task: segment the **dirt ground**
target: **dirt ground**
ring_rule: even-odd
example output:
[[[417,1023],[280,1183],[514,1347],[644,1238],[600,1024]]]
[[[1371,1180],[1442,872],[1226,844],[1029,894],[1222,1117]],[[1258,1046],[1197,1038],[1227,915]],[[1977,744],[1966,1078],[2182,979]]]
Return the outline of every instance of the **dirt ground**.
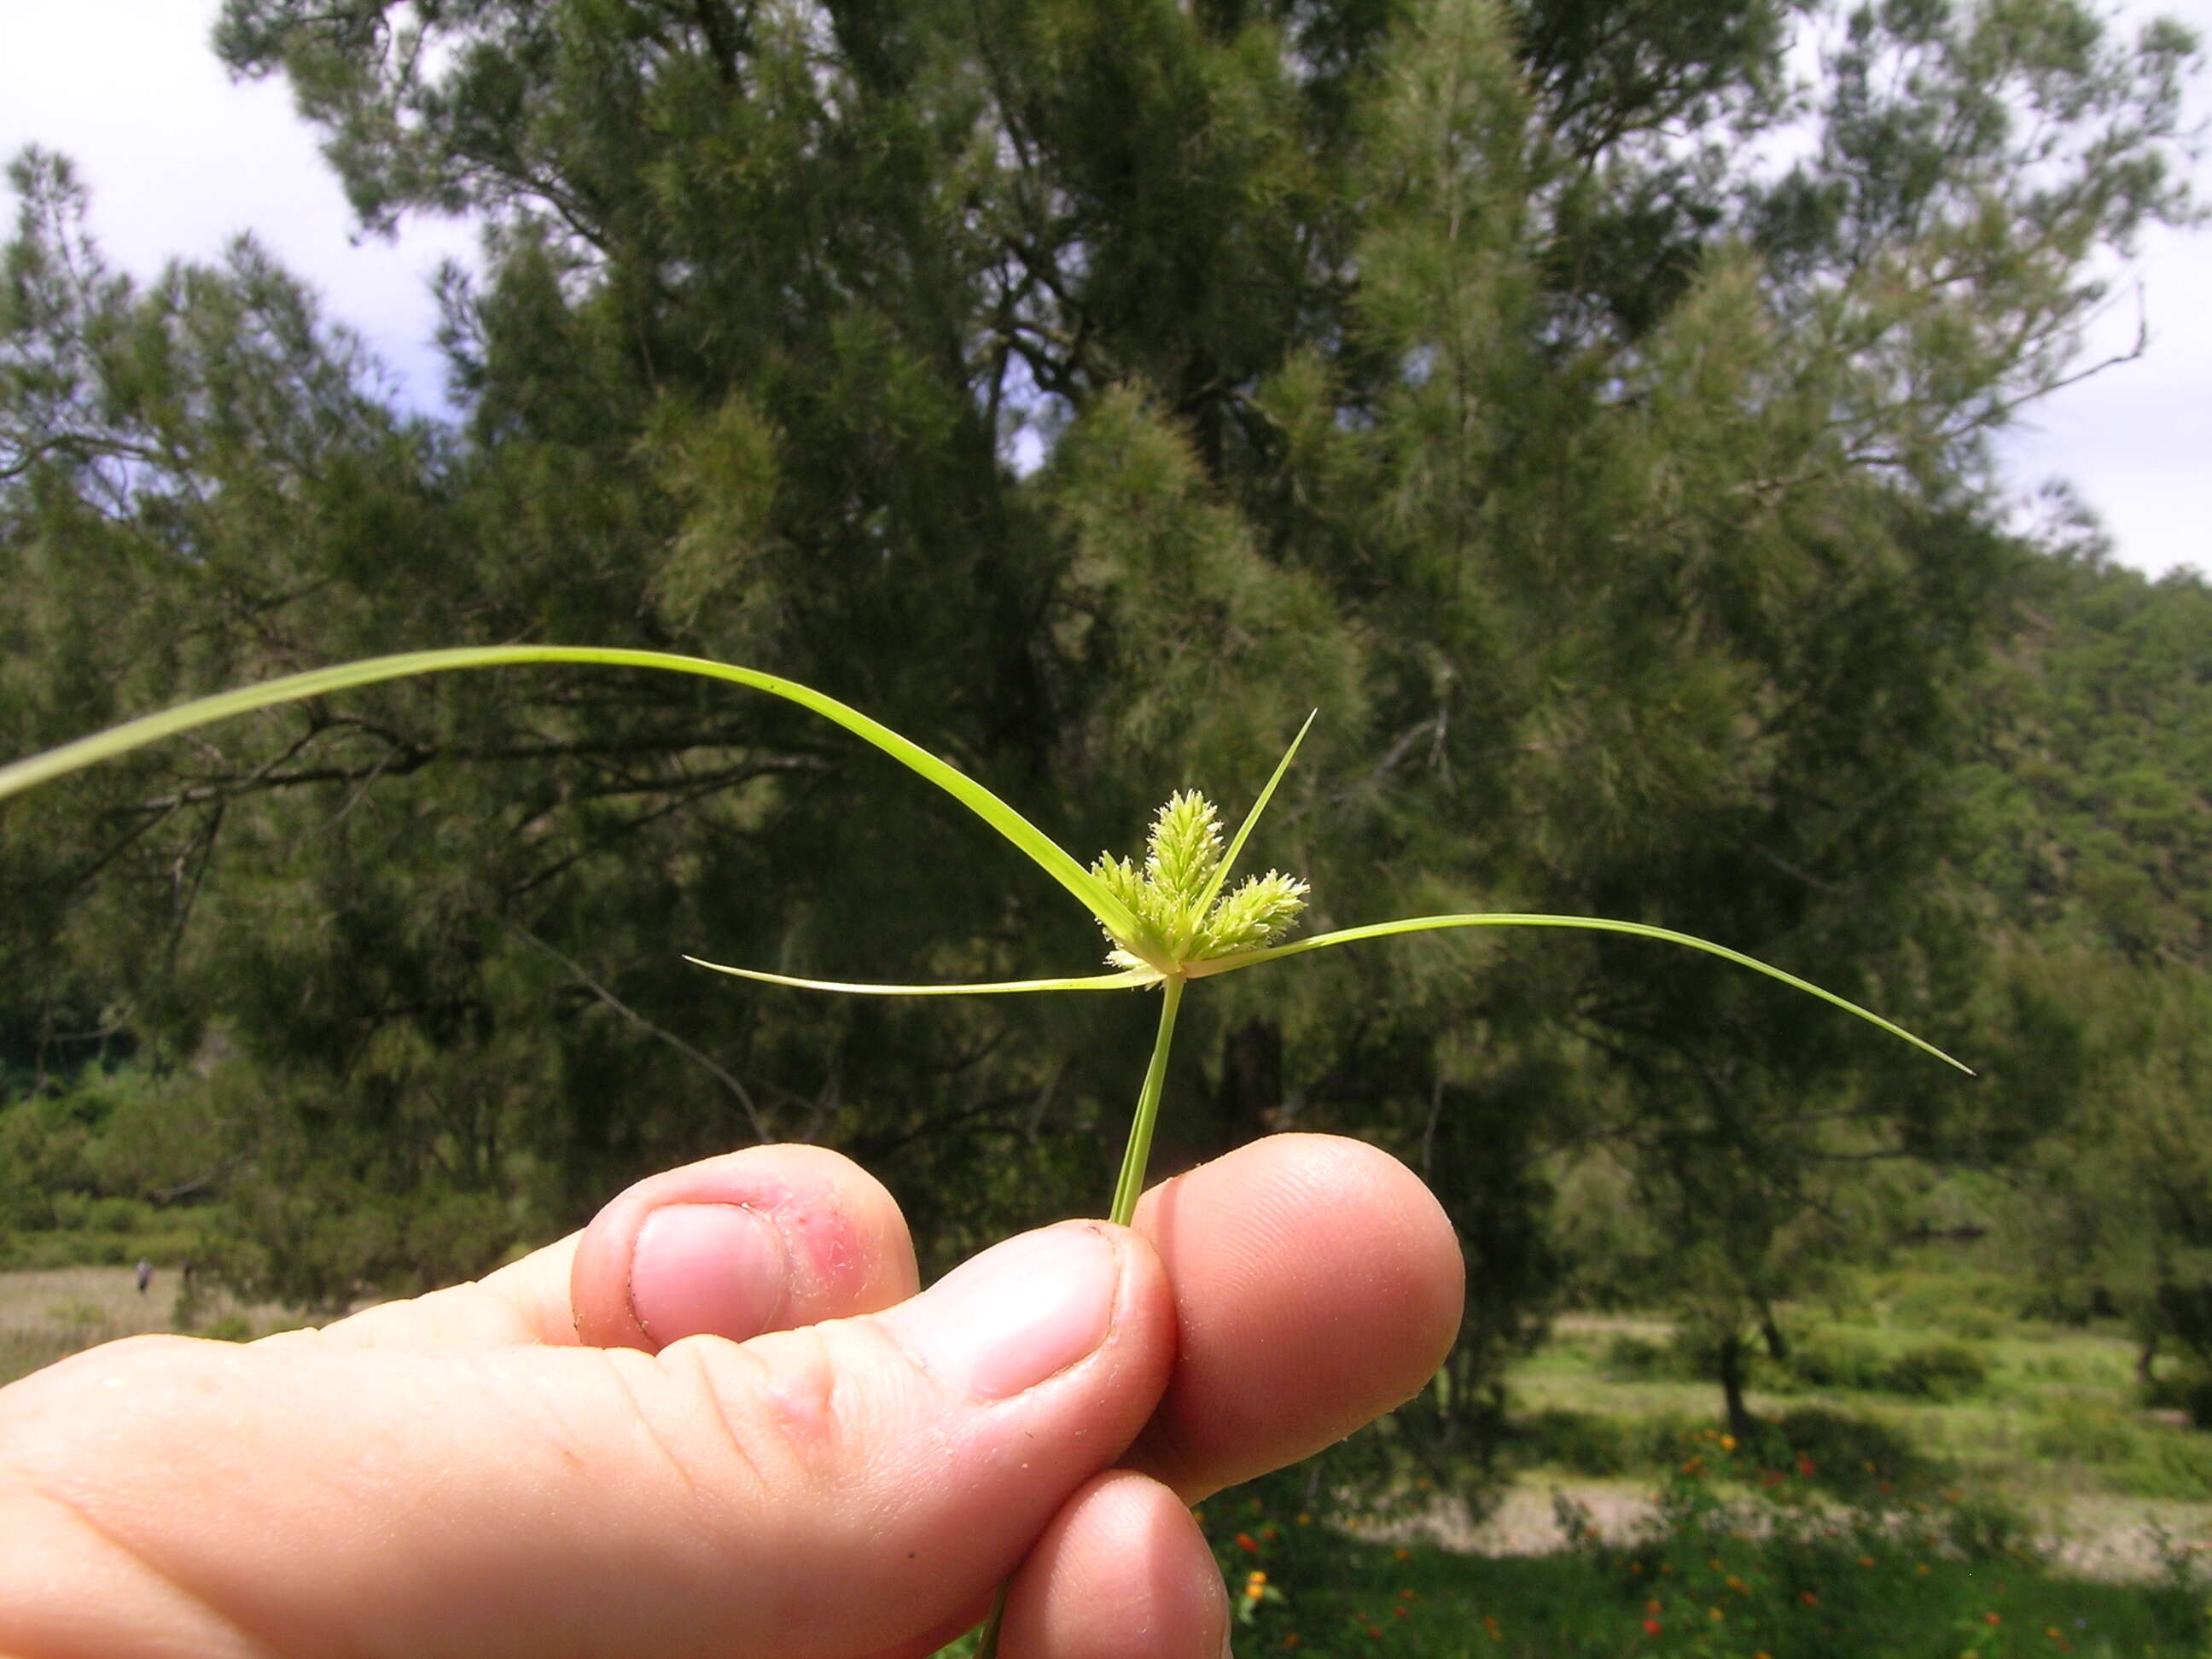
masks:
[[[1645,1490],[1627,1483],[1565,1482],[1516,1485],[1493,1513],[1478,1525],[1460,1505],[1442,1501],[1429,1514],[1391,1529],[1468,1553],[1497,1556],[1545,1554],[1566,1547],[1553,1510],[1554,1495],[1563,1495],[1589,1511],[1591,1523],[1608,1540],[1626,1540],[1650,1518],[1656,1507]],[[2099,1497],[2066,1500],[2040,1540],[2057,1564],[2086,1577],[2128,1583],[2156,1579],[2162,1571],[2160,1534],[2174,1546],[2212,1554],[2212,1504]]]

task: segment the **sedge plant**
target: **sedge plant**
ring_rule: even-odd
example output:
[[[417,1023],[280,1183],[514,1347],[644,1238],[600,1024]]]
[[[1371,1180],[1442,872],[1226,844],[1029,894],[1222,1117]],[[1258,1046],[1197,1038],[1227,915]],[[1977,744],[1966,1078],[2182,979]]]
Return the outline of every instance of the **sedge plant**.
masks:
[[[1066,977],[923,986],[818,981],[687,957],[702,967],[742,978],[820,992],[878,996],[954,995],[1160,990],[1158,1032],[1141,1084],[1108,1216],[1116,1224],[1129,1224],[1141,1194],[1179,1010],[1189,983],[1306,952],[1378,939],[1440,929],[1511,927],[1569,928],[1632,935],[1717,956],[1835,1006],[1966,1073],[1963,1063],[1889,1020],[1804,979],[1711,940],[1639,922],[1560,915],[1476,912],[1389,920],[1288,941],[1283,939],[1304,909],[1306,883],[1274,870],[1228,885],[1240,855],[1314,721],[1310,715],[1227,842],[1215,804],[1193,790],[1173,793],[1153,819],[1142,860],[1105,854],[1086,866],[989,789],[879,722],[825,694],[775,675],[708,659],[638,649],[512,645],[443,649],[384,656],[289,676],[185,703],[0,768],[0,799],[159,740],[254,710],[417,675],[524,665],[581,665],[673,672],[737,684],[800,705],[864,739],[967,807],[1086,907],[1109,939],[1108,972]],[[981,1650],[995,1650],[995,1608]]]

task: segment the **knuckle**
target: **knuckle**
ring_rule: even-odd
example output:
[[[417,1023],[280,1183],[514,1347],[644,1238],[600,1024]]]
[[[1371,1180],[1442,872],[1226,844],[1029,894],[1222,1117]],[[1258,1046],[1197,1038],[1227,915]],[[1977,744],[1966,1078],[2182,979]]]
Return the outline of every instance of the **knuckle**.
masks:
[[[687,1339],[664,1351],[663,1356],[709,1416],[709,1430],[752,1485],[771,1496],[787,1498],[796,1492],[825,1497],[849,1481],[854,1466],[854,1404],[836,1346],[823,1328],[811,1326],[736,1345],[714,1338]]]

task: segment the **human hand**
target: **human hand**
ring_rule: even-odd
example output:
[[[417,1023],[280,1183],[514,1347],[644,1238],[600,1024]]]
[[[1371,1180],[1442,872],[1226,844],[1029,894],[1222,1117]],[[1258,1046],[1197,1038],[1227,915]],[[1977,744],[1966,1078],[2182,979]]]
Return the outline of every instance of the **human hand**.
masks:
[[[925,1656],[976,1620],[1012,1573],[1000,1651],[1013,1659],[1214,1659],[1229,1619],[1221,1579],[1187,1504],[1322,1448],[1419,1390],[1448,1350],[1462,1310],[1462,1257],[1439,1206],[1407,1170],[1370,1147],[1328,1137],[1279,1136],[1252,1144],[1149,1192],[1131,1229],[1068,1222],[996,1245],[920,1295],[908,1231],[888,1193],[842,1157],[798,1145],[754,1148],[649,1178],[614,1200],[584,1231],[474,1283],[246,1346],[147,1336],[87,1352],[0,1391],[0,1652],[21,1659],[152,1654],[682,1659]]]

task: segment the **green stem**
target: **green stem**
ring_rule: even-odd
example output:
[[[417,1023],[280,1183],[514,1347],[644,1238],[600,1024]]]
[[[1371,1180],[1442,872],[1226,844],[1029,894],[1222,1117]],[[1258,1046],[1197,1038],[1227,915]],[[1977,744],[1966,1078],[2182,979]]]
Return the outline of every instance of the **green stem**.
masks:
[[[995,1593],[987,1618],[981,1628],[975,1659],[997,1659],[999,1643],[1011,1578],[1000,1583]]]
[[[1185,981],[1178,974],[1163,981],[1164,1001],[1155,1045],[1140,1092],[1109,1218],[1116,1224],[1129,1225],[1143,1188],[1174,1029]]]
[[[1164,1002],[1154,1048],[1144,1079],[1109,1218],[1120,1225],[1129,1225],[1142,1188],[1164,1081],[1166,1065],[1184,984],[1182,975],[1174,975],[1163,981]],[[975,1659],[996,1659],[1007,1584],[1002,1582],[979,1638]]]

